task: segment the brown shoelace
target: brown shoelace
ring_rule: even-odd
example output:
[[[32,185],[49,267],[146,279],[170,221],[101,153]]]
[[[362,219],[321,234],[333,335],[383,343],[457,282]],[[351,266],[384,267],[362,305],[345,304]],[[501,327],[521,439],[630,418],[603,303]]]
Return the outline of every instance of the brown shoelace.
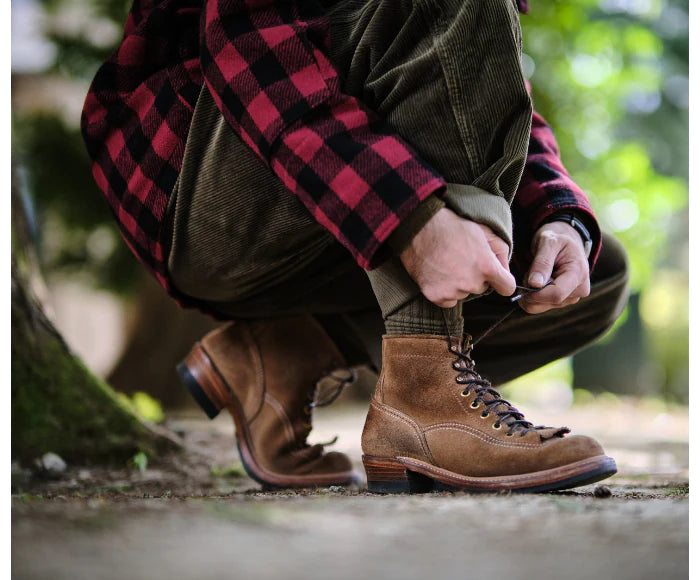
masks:
[[[329,373],[324,373],[325,377],[332,379],[336,384],[320,393],[320,380],[309,394],[309,402],[304,408],[304,412],[307,417],[305,425],[306,429],[310,432],[312,428],[311,419],[313,409],[327,406],[331,404],[338,398],[345,388],[353,384],[357,379],[357,371],[353,368],[341,369],[347,371],[348,375],[344,376],[337,375],[337,371]],[[317,446],[321,448],[333,445],[337,441],[338,437],[336,434],[330,441],[316,444],[313,447]],[[308,449],[309,444],[304,441],[303,446]]]
[[[455,378],[457,383],[467,385],[461,394],[468,396],[473,389],[477,396],[471,404],[472,408],[476,408],[482,403],[486,406],[480,415],[486,419],[492,412],[497,418],[493,428],[500,429],[503,423],[509,428],[506,436],[512,436],[518,431],[522,437],[531,430],[551,429],[544,426],[535,426],[530,422],[525,420],[524,415],[509,402],[501,397],[500,393],[491,387],[491,383],[480,375],[475,369],[475,362],[471,356],[474,346],[508,318],[518,308],[517,303],[477,338],[473,340],[469,334],[464,336],[462,348],[452,344],[452,340],[444,310],[442,313],[449,350],[458,357],[452,366],[461,373]],[[541,288],[534,288],[523,286],[516,286],[516,292],[510,297],[510,301],[515,303],[524,296],[541,290],[551,284],[551,280]]]

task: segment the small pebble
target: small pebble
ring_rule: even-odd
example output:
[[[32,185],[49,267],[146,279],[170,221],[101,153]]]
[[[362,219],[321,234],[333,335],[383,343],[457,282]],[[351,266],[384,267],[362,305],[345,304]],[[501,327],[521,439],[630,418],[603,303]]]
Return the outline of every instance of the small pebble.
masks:
[[[51,476],[59,476],[67,470],[67,465],[61,457],[54,453],[49,452],[49,453],[44,454],[38,462],[40,468],[47,474]]]
[[[608,498],[612,495],[611,491],[607,486],[601,485],[597,485],[594,489],[593,495],[597,498]]]
[[[82,481],[88,480],[92,479],[92,474],[89,470],[85,469],[81,469],[78,473],[78,479]]]

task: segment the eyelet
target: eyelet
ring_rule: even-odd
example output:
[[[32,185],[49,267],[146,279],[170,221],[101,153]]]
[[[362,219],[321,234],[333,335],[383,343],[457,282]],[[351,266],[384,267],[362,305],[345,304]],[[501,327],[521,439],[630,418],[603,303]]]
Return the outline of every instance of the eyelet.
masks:
[[[513,433],[509,433],[511,432],[507,433],[506,434],[507,437],[512,437],[513,435]]]
[[[464,378],[466,377],[458,376],[456,379],[457,382],[460,383],[464,383],[466,379]]]
[[[485,419],[489,417],[489,413],[485,411],[483,413],[482,411],[481,415],[480,415],[482,419]]]
[[[460,395],[463,397],[465,397],[469,396],[470,393],[469,392],[461,391]]]
[[[495,430],[500,430],[501,428],[501,424],[497,422],[493,424],[492,427]]]
[[[478,403],[475,399],[470,405],[471,408],[475,409],[479,407],[479,401]]]

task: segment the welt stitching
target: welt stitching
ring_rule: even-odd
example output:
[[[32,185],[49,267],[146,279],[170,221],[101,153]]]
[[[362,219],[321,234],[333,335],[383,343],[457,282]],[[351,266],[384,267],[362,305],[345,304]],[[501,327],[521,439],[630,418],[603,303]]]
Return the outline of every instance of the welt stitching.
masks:
[[[524,448],[537,449],[541,447],[537,444],[525,443],[511,443],[501,442],[488,436],[482,432],[464,425],[456,424],[444,424],[425,428],[426,433],[430,431],[449,430],[465,432],[489,444],[498,446],[516,448]]]
[[[523,474],[523,475],[498,478],[487,476],[482,478],[465,476],[453,472],[449,472],[451,478],[469,482],[479,482],[485,480],[496,483],[500,482],[511,483],[514,481],[530,481],[538,479],[538,474]],[[406,463],[410,463],[413,458],[405,457],[400,458]],[[448,470],[436,470],[426,469],[430,472],[435,473],[440,473]],[[430,468],[435,466],[426,466]]]

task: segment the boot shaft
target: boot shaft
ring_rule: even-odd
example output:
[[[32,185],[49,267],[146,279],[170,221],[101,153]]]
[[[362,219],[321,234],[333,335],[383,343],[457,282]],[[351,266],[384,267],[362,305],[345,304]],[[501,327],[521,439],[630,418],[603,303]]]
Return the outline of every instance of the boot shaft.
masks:
[[[450,349],[446,336],[437,335],[386,335],[383,340],[383,365],[375,395],[377,400],[410,416],[422,424],[444,420],[445,415],[454,406],[454,412],[459,412],[460,386],[455,382],[458,372],[452,364],[458,359]],[[451,344],[458,350],[461,346],[461,338],[451,338]]]
[[[258,414],[264,403],[266,394],[273,397],[285,408],[299,408],[305,404],[313,392],[318,381],[328,373],[344,365],[343,357],[318,322],[310,315],[274,319],[232,322],[206,335],[201,341],[202,346],[237,397],[241,401],[246,419],[251,422]]]

